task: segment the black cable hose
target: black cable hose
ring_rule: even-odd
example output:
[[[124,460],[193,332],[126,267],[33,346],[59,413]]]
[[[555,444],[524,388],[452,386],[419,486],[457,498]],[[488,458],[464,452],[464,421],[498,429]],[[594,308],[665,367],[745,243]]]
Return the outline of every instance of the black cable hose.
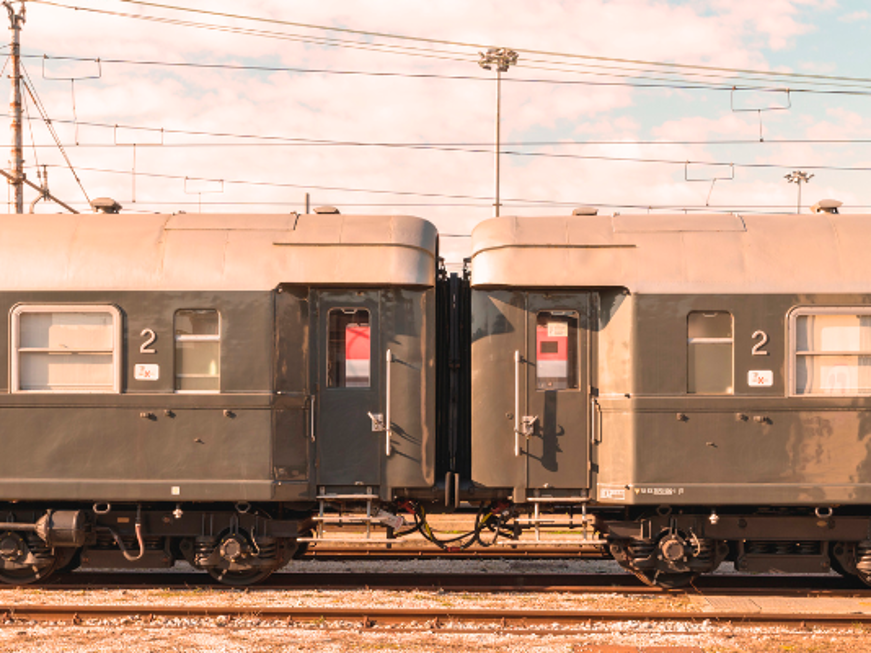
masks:
[[[428,541],[443,549],[456,548],[460,550],[465,550],[476,544],[486,547],[493,546],[500,537],[507,539],[517,539],[516,533],[503,527],[507,517],[495,514],[491,507],[483,507],[477,512],[474,528],[470,531],[445,539],[437,537],[427,520],[425,511],[421,505],[409,506],[415,520],[415,525],[410,528],[395,534],[398,538],[418,531]],[[481,540],[481,533],[485,527],[495,534],[491,540],[487,541]],[[496,523],[491,523],[496,516]]]

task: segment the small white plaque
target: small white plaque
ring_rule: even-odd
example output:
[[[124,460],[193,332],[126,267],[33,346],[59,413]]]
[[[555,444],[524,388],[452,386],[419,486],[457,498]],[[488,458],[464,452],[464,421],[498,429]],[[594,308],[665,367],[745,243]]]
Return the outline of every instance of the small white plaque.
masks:
[[[171,495],[176,496],[180,495],[180,486],[172,486],[171,489]]]
[[[136,364],[134,367],[134,376],[135,380],[148,381],[155,381],[159,379],[159,365],[155,364]]]
[[[600,500],[625,500],[625,489],[621,488],[617,489],[613,488],[600,488]]]
[[[547,322],[547,333],[548,337],[568,337],[568,323],[564,322]]]
[[[754,370],[748,372],[748,385],[751,387],[772,387],[774,382],[773,370]]]

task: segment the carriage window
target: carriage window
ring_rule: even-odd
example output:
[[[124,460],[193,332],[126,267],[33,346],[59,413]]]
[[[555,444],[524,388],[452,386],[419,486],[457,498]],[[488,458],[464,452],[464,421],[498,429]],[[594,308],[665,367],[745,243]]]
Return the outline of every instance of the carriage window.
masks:
[[[328,387],[332,388],[347,387],[370,387],[370,368],[371,352],[369,311],[362,309],[332,309],[329,314],[329,336],[327,369]]]
[[[194,310],[186,309],[175,312],[174,325],[175,351],[175,390],[181,392],[220,392],[220,320],[218,311],[210,309]]]
[[[120,361],[121,323],[119,310],[108,306],[18,306],[12,312],[12,337],[11,386],[13,392],[87,392],[91,393],[120,392]]]
[[[733,394],[733,326],[731,313],[724,311],[699,311],[689,313],[687,326],[688,338],[688,393],[703,394]]]
[[[574,389],[578,388],[578,313],[574,311],[543,311],[538,313],[536,327],[536,366],[537,388],[540,391]]]
[[[801,312],[795,315],[793,324],[795,367],[794,394],[827,395],[862,395],[871,394],[871,311],[862,308],[852,312],[842,311]]]

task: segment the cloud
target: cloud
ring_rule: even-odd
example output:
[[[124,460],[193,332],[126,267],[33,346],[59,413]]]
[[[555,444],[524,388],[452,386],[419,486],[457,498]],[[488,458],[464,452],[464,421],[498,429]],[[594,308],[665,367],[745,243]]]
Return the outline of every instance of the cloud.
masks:
[[[341,204],[343,212],[418,213],[437,222],[444,231],[467,232],[475,222],[492,214],[495,79],[477,66],[479,49],[491,45],[515,48],[521,56],[518,65],[504,75],[501,98],[502,140],[562,142],[536,149],[545,154],[585,154],[590,159],[502,156],[502,197],[516,202],[505,210],[529,214],[568,213],[573,204],[651,205],[703,204],[709,190],[705,185],[686,183],[682,166],[610,161],[600,157],[717,160],[723,151],[704,146],[565,145],[575,139],[598,141],[752,139],[759,129],[754,115],[731,114],[728,95],[654,88],[640,90],[619,83],[647,76],[646,83],[668,83],[662,68],[633,61],[676,62],[721,67],[770,69],[769,50],[786,48],[812,29],[802,10],[822,5],[787,1],[711,0],[699,3],[669,3],[662,0],[186,0],[184,5],[209,12],[243,13],[270,19],[438,39],[452,43],[411,42],[210,15],[166,12],[114,0],[78,0],[79,5],[140,18],[70,11],[28,3],[28,19],[22,36],[25,52],[102,59],[102,78],[75,82],[75,96],[68,81],[42,79],[39,57],[24,61],[52,118],[153,127],[157,132],[126,132],[83,125],[77,130],[80,146],[68,149],[90,196],[110,195],[132,210],[301,211],[307,191],[315,204]],[[717,186],[713,196],[725,202],[764,201],[766,183],[749,178]],[[273,66],[370,74],[261,71],[113,63],[112,60]],[[344,141],[345,146],[175,134],[166,130]],[[50,179],[54,192],[80,202],[84,199],[68,173],[53,167]],[[224,180],[208,188],[223,192],[193,192],[185,177]],[[59,154],[39,149],[39,161],[60,165]],[[75,129],[57,123],[65,143],[73,146]],[[462,240],[444,244],[451,256],[462,258]],[[688,81],[706,81],[714,74],[697,68]],[[238,27],[271,32],[254,36],[231,32]],[[418,147],[374,147],[365,143],[412,144]]]
[[[839,19],[840,21],[849,23],[856,22],[864,21],[868,20],[871,15],[868,10],[859,10],[840,16]]]

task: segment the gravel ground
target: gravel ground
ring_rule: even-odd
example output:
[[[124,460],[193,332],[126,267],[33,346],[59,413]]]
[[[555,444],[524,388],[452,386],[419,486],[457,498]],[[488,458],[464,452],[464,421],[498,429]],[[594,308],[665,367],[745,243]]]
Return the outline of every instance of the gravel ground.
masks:
[[[318,651],[468,651],[473,650],[631,653],[637,651],[687,653],[691,651],[759,653],[862,652],[871,650],[871,632],[858,624],[850,629],[742,627],[705,620],[654,625],[630,621],[585,627],[561,627],[555,635],[519,629],[477,630],[473,627],[444,624],[438,631],[423,623],[418,630],[381,628],[366,629],[357,624],[289,624],[254,619],[234,621],[221,617],[214,619],[155,619],[148,624],[135,619],[85,620],[78,624],[12,621],[0,624],[0,651],[52,653],[118,651],[174,652],[185,651]],[[701,617],[688,594],[641,595],[512,593],[458,593],[438,591],[326,590],[171,590],[159,589],[66,591],[35,588],[0,589],[0,605],[62,603],[127,605],[292,606],[442,608],[485,608],[639,610],[683,611]],[[531,574],[614,573],[614,563],[571,560],[432,560],[339,562],[315,561],[295,562],[294,571],[392,573],[452,571],[456,573],[519,572]]]
[[[281,623],[250,620],[229,623],[219,618],[214,620],[158,619],[146,625],[130,619],[85,621],[78,625],[17,622],[0,627],[0,650],[27,653],[65,653],[71,651],[107,652],[128,651],[146,652],[253,651],[316,651],[320,653],[354,650],[367,651],[410,651],[414,652],[491,650],[525,652],[530,651],[598,651],[607,645],[609,653],[616,653],[614,647],[621,653],[638,650],[662,653],[674,646],[675,652],[701,651],[723,653],[766,653],[775,652],[805,653],[831,651],[855,653],[869,651],[871,636],[858,629],[847,630],[779,628],[765,627],[737,628],[704,621],[697,623],[676,622],[664,625],[627,621],[589,628],[563,628],[556,634],[540,634],[520,630],[478,631],[470,627],[452,629],[449,623],[441,630],[367,629],[354,624],[291,626]]]

